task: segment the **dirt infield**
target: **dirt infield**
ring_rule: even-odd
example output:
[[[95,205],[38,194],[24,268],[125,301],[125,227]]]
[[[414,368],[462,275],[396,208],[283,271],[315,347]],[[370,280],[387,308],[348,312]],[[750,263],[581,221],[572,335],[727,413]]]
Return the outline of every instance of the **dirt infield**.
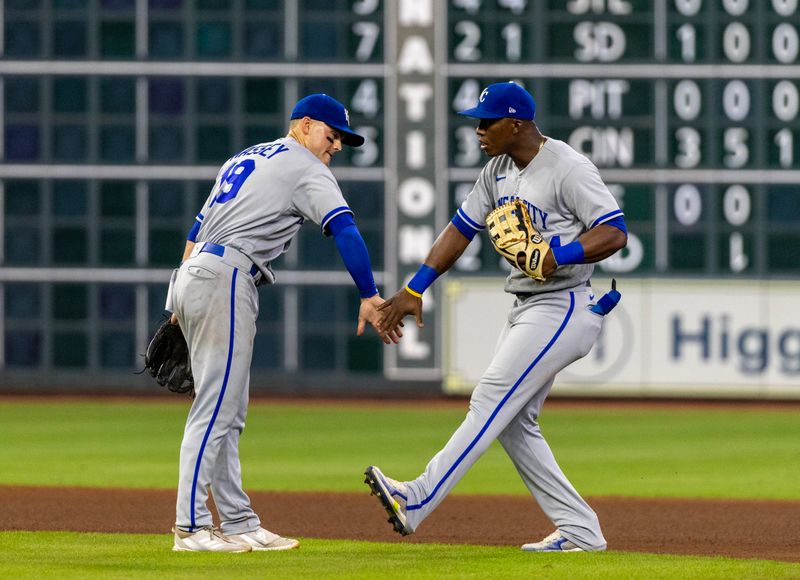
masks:
[[[800,562],[800,501],[609,498],[588,498],[598,514],[611,550],[674,554],[766,559]],[[289,536],[392,542],[428,543],[432,542],[515,546],[530,541],[537,541],[553,529],[531,498],[513,496],[449,496],[414,536],[402,538],[394,533],[377,501],[366,492],[362,494],[328,493],[253,493],[250,498],[270,529]],[[0,530],[57,530],[138,533],[168,533],[174,517],[175,491],[150,490],[0,486],[0,505],[5,506]]]

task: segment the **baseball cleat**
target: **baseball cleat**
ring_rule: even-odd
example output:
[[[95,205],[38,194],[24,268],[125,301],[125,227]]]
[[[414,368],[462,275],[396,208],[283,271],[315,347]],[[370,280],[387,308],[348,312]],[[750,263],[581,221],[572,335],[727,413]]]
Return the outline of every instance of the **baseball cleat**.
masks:
[[[539,542],[525,544],[520,548],[524,551],[535,552],[583,552],[584,550],[562,535],[559,529],[555,531]]]
[[[249,546],[254,551],[278,551],[295,549],[299,547],[299,540],[288,538],[284,538],[261,527],[260,526],[257,530],[241,534],[228,535],[229,539],[240,544]]]
[[[385,476],[380,469],[374,466],[369,466],[365,472],[365,483],[370,487],[371,495],[376,495],[389,516],[388,520],[393,526],[395,531],[405,536],[411,534],[412,530],[407,527],[406,508],[408,490],[406,485]]]
[[[173,551],[214,552],[229,552],[234,553],[249,552],[252,550],[251,546],[238,543],[233,541],[222,533],[217,529],[210,526],[202,528],[195,532],[185,532],[173,527],[174,535],[174,540]]]

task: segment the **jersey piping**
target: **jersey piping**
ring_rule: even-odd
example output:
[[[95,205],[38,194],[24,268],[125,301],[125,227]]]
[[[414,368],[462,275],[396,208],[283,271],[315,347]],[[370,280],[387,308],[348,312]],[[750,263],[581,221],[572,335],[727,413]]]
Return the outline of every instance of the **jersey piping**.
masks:
[[[598,218],[592,222],[590,228],[593,228],[616,217],[624,215],[622,210],[615,210],[608,213]]]
[[[328,224],[335,217],[344,213],[348,213],[353,214],[353,211],[347,206],[342,206],[335,208],[326,214],[320,222],[320,226],[323,233],[325,232]]]
[[[456,213],[465,221],[467,225],[477,231],[481,231],[487,228],[486,226],[480,224],[471,218],[464,212],[462,208],[459,208]]]

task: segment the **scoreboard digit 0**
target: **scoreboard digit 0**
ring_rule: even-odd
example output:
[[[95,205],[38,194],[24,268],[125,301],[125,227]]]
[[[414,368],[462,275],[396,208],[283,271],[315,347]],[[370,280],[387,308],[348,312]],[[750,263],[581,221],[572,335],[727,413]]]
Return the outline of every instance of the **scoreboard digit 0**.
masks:
[[[485,160],[475,143],[473,123],[454,114],[475,100],[483,85],[513,78],[532,91],[537,100],[537,122],[545,134],[565,141],[595,162],[623,207],[632,236],[626,251],[600,265],[603,270],[648,275],[691,274],[721,276],[793,276],[800,267],[800,259],[791,248],[800,245],[800,68],[800,9],[797,0],[552,0],[548,2],[451,0],[448,11],[448,99],[450,210],[457,208]],[[486,248],[477,248],[456,266],[466,272],[494,271],[505,266]]]

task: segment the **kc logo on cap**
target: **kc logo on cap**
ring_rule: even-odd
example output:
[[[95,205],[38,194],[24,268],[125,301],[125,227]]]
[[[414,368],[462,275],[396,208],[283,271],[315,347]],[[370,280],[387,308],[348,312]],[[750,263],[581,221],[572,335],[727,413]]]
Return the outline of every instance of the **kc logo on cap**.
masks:
[[[340,133],[344,144],[357,147],[364,143],[364,137],[356,133],[350,129],[349,113],[342,103],[325,94],[312,94],[298,101],[293,110],[290,119],[296,119],[306,117],[323,122]]]
[[[459,112],[458,114],[479,119],[496,119],[508,117],[523,120],[534,120],[536,106],[532,95],[519,85],[512,81],[508,82],[496,83],[488,86],[481,93],[476,107]]]

